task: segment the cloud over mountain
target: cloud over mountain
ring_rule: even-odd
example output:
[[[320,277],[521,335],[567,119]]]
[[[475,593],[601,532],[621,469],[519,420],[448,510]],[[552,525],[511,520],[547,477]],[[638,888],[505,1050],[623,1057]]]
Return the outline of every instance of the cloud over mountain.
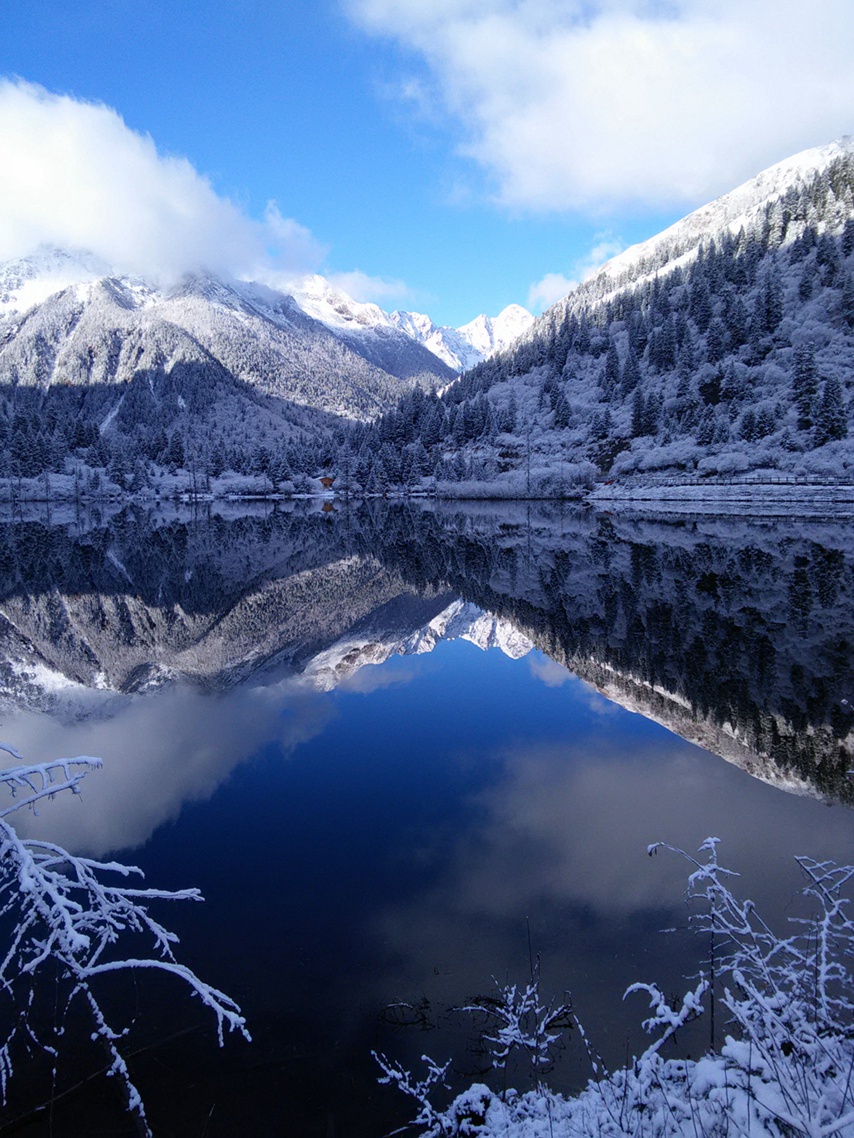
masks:
[[[235,204],[220,195],[186,158],[161,155],[152,139],[129,128],[114,109],[49,92],[37,85],[0,79],[0,152],[4,156],[0,176],[0,260],[25,255],[41,244],[87,249],[122,273],[136,274],[164,284],[191,270],[207,270],[228,275],[300,274],[315,269],[325,253],[305,227],[285,217],[272,202],[262,222],[251,219]]]
[[[480,164],[494,182],[498,200],[514,208],[597,210],[618,203],[664,206],[700,204],[783,156],[850,132],[854,123],[854,75],[848,58],[854,37],[854,8],[845,0],[827,0],[806,12],[797,0],[673,0],[667,3],[624,0],[406,0],[349,0],[351,14],[366,30],[392,39],[424,60],[436,105],[461,127],[460,152]],[[416,84],[424,99],[424,76]]]

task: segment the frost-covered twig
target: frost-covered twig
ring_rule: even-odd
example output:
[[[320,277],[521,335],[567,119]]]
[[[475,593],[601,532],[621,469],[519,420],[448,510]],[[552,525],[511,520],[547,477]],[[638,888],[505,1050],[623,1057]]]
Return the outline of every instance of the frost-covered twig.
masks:
[[[0,782],[10,790],[14,801],[0,812],[0,916],[11,918],[12,934],[0,961],[0,992],[8,997],[15,1016],[0,1047],[0,1096],[4,1102],[14,1067],[14,1053],[23,1042],[54,1054],[58,1050],[35,1025],[33,1009],[39,975],[48,964],[69,985],[68,1003],[80,998],[92,1017],[92,1038],[100,1042],[109,1056],[109,1071],[122,1085],[128,1105],[142,1134],[150,1134],[142,1100],[117,1045],[122,1035],[109,1024],[92,983],[107,973],[153,969],[176,976],[215,1014],[220,1045],[225,1027],[250,1038],[237,1003],[176,960],[172,950],[178,939],[149,912],[148,902],[203,899],[197,889],[170,891],[126,885],[123,879],[143,877],[139,868],[74,855],[55,843],[19,837],[10,816],[64,790],[79,793],[79,783],[88,771],[101,766],[100,760],[82,757],[0,769]],[[143,936],[150,944],[149,954],[124,955],[122,943]],[[17,750],[2,743],[0,749],[21,760]]]
[[[703,1013],[702,999],[710,985],[702,976],[695,989],[686,993],[679,1008],[673,1008],[656,985],[644,983],[635,983],[626,990],[624,998],[636,992],[646,992],[650,997],[650,1006],[654,1014],[642,1023],[644,1030],[650,1033],[663,1028],[663,1032],[644,1053],[647,1057],[658,1052],[675,1034],[678,1030]]]
[[[420,1080],[400,1064],[373,1050],[372,1054],[384,1073],[378,1080],[380,1084],[393,1084],[403,1093],[415,1100],[419,1108],[418,1113],[412,1121],[411,1125],[431,1128],[430,1132],[444,1135],[448,1133],[444,1125],[443,1116],[431,1103],[430,1096],[437,1086],[449,1087],[445,1079],[450,1064],[450,1060],[441,1065],[427,1056],[422,1056],[422,1061],[427,1069],[425,1076]]]
[[[89,770],[102,768],[101,759],[87,756],[59,759],[32,765],[24,765],[22,755],[8,743],[0,743],[0,750],[20,761],[21,765],[0,770],[0,784],[5,784],[11,793],[13,800],[10,805],[0,810],[1,819],[24,807],[34,807],[37,802],[45,798],[51,798],[66,789],[79,794],[79,785]],[[22,799],[17,797],[20,790],[26,796]]]
[[[854,868],[800,857],[796,859],[809,880],[802,893],[815,904],[813,917],[792,919],[793,934],[780,937],[760,918],[752,902],[734,897],[727,880],[735,875],[718,864],[715,838],[700,847],[708,855],[705,864],[677,849],[695,868],[689,878],[689,897],[706,901],[705,911],[694,918],[698,928],[714,935],[723,948],[717,964],[724,991],[722,1002],[731,1015],[730,1032],[721,1051],[733,1086],[746,1092],[762,1122],[778,1124],[792,1133],[818,1137],[851,1132],[854,1127],[850,1090],[854,1051],[854,1004],[850,997],[854,926],[847,916],[848,899],[841,892],[854,876]]]
[[[730,888],[739,875],[718,863],[718,839],[710,838],[701,847],[699,857],[660,843],[649,850],[668,849],[686,858],[690,866],[688,897],[704,905],[693,919],[696,928],[714,938],[716,978],[723,992],[721,1002],[730,1016],[723,1046],[695,1061],[662,1058],[663,1044],[700,1012],[711,981],[702,976],[675,1007],[669,1004],[654,984],[635,984],[626,992],[646,992],[653,1008],[644,1028],[661,1033],[638,1059],[611,1074],[594,1068],[595,1077],[581,1094],[569,1099],[541,1085],[522,1095],[510,1090],[499,1096],[477,1083],[442,1111],[432,1108],[424,1134],[549,1135],[553,1138],[643,1136],[647,1138],[728,1138],[767,1135],[777,1138],[850,1138],[854,1131],[854,999],[851,994],[854,929],[844,891],[854,880],[854,867],[800,857],[796,859],[808,879],[802,894],[813,904],[812,916],[793,918],[788,936],[775,933],[757,913],[752,901],[738,898]],[[477,1002],[467,1010],[488,1013],[499,1026],[489,1037],[499,1067],[515,1046],[532,1052],[536,1071],[542,1054],[540,1044],[550,1032],[534,987],[508,986],[499,989],[498,1000]]]
[[[460,1009],[464,1012],[483,1015],[494,1024],[490,1034],[484,1034],[484,1041],[490,1045],[493,1067],[503,1069],[511,1053],[518,1050],[526,1055],[535,1073],[540,1074],[553,1064],[553,1050],[563,1037],[564,1031],[572,1026],[572,1009],[569,1003],[556,1005],[553,1000],[545,1005],[540,999],[539,962],[530,981],[525,987],[516,984],[502,985],[496,980],[497,997],[482,999]]]

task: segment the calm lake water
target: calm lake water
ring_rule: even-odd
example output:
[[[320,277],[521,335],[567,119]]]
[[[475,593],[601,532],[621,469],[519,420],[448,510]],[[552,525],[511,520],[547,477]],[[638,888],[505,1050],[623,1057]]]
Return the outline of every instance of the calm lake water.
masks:
[[[453,1059],[455,1085],[480,1069],[471,1024],[452,1010],[506,980],[526,980],[532,955],[540,956],[543,993],[571,1001],[595,1046],[612,1066],[643,1047],[644,1000],[621,994],[635,980],[654,981],[675,995],[702,965],[705,947],[687,930],[686,864],[673,855],[646,856],[647,844],[662,839],[693,852],[709,834],[772,924],[794,912],[798,853],[854,862],[852,729],[854,617],[854,526],[845,520],[657,519],[542,506],[413,507],[380,503],[370,508],[304,508],[230,516],[122,513],[21,518],[0,528],[1,735],[35,761],[59,755],[100,754],[105,768],[87,776],[82,797],[57,798],[20,827],[80,851],[140,865],[152,886],[200,886],[206,903],[173,905],[159,915],[182,938],[178,958],[241,1002],[254,1042],[231,1038],[220,1051],[205,1011],[174,985],[131,980],[104,995],[130,1030],[125,1046],[157,1135],[379,1136],[408,1121],[414,1112],[396,1090],[378,1085],[372,1048],[413,1064],[422,1053]],[[26,1112],[51,1096],[50,1072],[20,1056],[1,1133],[82,1135],[134,1133],[108,1080],[91,1079],[56,1101],[52,1121]],[[72,1015],[54,1093],[73,1087],[98,1068]],[[590,1066],[572,1033],[551,1082],[572,1089],[588,1078]],[[701,1023],[677,1045],[694,1055],[709,1044],[709,1025]],[[51,1004],[50,977],[39,997]]]

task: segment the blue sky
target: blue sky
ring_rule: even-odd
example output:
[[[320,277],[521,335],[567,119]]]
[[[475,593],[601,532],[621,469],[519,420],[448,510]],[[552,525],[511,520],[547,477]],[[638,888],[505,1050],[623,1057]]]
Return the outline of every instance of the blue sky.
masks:
[[[150,0],[78,0],[74,3],[35,1],[4,5],[0,72],[74,100],[46,106],[74,134],[74,104],[101,103],[115,110],[130,130],[151,137],[161,157],[182,156],[243,219],[261,226],[270,200],[298,227],[284,230],[283,242],[297,240],[300,266],[330,274],[361,299],[428,312],[438,323],[462,324],[483,310],[494,315],[507,303],[552,299],[603,257],[649,235],[775,160],[854,130],[854,81],[844,58],[854,27],[843,0],[826,0],[808,29],[802,28],[801,6],[785,0],[698,0],[666,4],[613,0],[583,6],[575,0],[245,0],[241,3]],[[43,145],[44,181],[68,182],[83,205],[89,183],[118,187],[99,210],[114,213],[117,227],[132,228],[137,174],[117,179],[116,147],[92,141],[101,128],[92,119],[85,178],[55,168],[56,133]],[[23,139],[31,153],[37,130],[20,125],[1,139],[8,153]],[[0,206],[13,216],[25,191],[19,183],[0,190]],[[61,203],[45,195],[45,234],[63,234],[53,223]],[[22,101],[0,102],[0,127],[22,114]],[[27,234],[39,228],[28,201]],[[212,222],[204,239],[217,245]]]

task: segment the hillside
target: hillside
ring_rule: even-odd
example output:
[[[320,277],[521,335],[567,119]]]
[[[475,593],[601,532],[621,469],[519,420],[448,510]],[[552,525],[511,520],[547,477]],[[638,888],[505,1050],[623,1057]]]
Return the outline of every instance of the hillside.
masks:
[[[109,470],[121,486],[148,464],[172,469],[193,466],[215,475],[225,469],[276,477],[275,459],[286,466],[288,448],[299,449],[319,437],[329,437],[344,422],[374,417],[413,387],[429,390],[452,379],[455,374],[422,345],[398,331],[381,352],[354,345],[303,311],[291,297],[262,286],[196,275],[166,290],[135,279],[115,276],[89,256],[45,249],[38,254],[0,267],[0,432],[4,453],[2,475],[32,477],[46,470],[61,472],[72,466]]]
[[[845,139],[780,163],[647,242],[624,252],[541,316],[512,346],[471,369],[441,396],[421,402],[417,419],[408,400],[379,425],[372,450],[389,459],[382,444],[393,441],[401,458],[376,476],[393,484],[410,448],[417,467],[445,483],[447,492],[568,493],[597,477],[662,476],[697,479],[766,470],[791,477],[854,477],[854,450],[851,445],[854,362],[854,141]]]
[[[398,312],[389,315],[375,305],[358,303],[320,276],[307,278],[292,295],[255,283],[194,274],[168,288],[118,275],[87,252],[42,248],[32,255],[0,266],[0,483],[7,496],[29,497],[208,488],[222,475],[239,475],[243,489],[264,493],[316,474],[346,444],[348,424],[370,421],[396,405],[403,393],[429,393],[454,381],[462,365],[480,361],[518,336],[534,318],[515,305],[494,319],[482,316],[461,329],[438,328],[426,315]]]

